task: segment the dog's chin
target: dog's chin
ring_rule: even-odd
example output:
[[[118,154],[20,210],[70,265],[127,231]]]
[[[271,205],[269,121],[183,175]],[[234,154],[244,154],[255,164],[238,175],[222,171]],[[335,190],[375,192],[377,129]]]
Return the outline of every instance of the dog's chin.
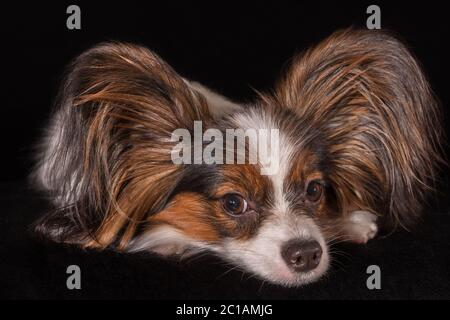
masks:
[[[286,287],[297,287],[309,284],[315,282],[321,278],[325,275],[329,267],[329,259],[328,254],[324,254],[321,261],[318,266],[314,269],[310,271],[302,272],[297,272],[292,270],[288,267],[284,263],[279,261],[271,267],[263,272],[259,267],[257,271],[252,268],[247,268],[249,271],[258,275],[261,280],[269,282],[273,284],[280,285]]]
[[[302,272],[297,272],[288,267],[284,261],[277,255],[269,256],[264,253],[256,254],[255,252],[249,253],[244,251],[240,254],[235,252],[232,256],[220,254],[218,255],[224,257],[231,262],[247,272],[254,275],[261,280],[270,283],[287,287],[298,287],[312,283],[318,280],[325,275],[329,267],[329,263],[330,259],[327,246],[322,245],[323,252],[321,260],[318,266],[313,270]]]
[[[321,278],[326,272],[329,266],[323,266],[319,265],[316,269],[306,272],[294,272],[286,268],[286,270],[281,272],[275,272],[263,279],[274,284],[281,285],[285,287],[297,287],[309,284],[315,282]]]
[[[328,251],[325,247],[321,261],[315,269],[305,272],[296,272],[289,268],[284,262],[279,259],[268,259],[269,263],[260,263],[257,267],[254,261],[247,261],[232,259],[226,259],[229,260],[238,267],[246,272],[254,275],[261,280],[270,283],[287,287],[298,287],[312,283],[317,281],[325,275],[329,267],[329,256]],[[190,247],[185,249],[181,252],[171,252],[170,255],[179,257],[183,259],[208,251],[215,254],[219,257],[224,258],[223,254],[217,254],[217,250],[210,250],[203,248]],[[158,252],[167,257],[167,253]]]

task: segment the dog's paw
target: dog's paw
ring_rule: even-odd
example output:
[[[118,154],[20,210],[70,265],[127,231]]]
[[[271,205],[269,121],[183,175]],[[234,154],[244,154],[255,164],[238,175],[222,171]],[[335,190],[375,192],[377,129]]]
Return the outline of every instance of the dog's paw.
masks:
[[[353,211],[350,215],[347,223],[345,227],[345,232],[348,237],[350,241],[363,244],[367,243],[371,239],[375,237],[378,231],[378,228],[376,222],[377,216],[367,211],[357,210],[359,211]]]

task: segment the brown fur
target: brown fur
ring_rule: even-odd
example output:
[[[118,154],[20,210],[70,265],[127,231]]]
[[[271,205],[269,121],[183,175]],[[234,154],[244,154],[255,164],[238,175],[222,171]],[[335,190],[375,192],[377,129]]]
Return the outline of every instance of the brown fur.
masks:
[[[334,34],[319,44],[293,59],[292,65],[277,87],[273,95],[267,95],[263,99],[266,103],[283,105],[293,110],[326,138],[325,142],[330,151],[329,178],[334,185],[344,214],[355,208],[365,209],[380,215],[387,215],[391,223],[408,227],[416,221],[436,179],[436,169],[442,162],[442,152],[440,144],[442,139],[440,109],[418,63],[407,48],[394,37],[382,31],[369,31],[348,29]]]

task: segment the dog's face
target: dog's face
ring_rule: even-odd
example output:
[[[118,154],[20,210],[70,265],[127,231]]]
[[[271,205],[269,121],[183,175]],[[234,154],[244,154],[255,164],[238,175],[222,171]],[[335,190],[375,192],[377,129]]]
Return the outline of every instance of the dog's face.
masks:
[[[155,250],[165,255],[199,249],[210,249],[247,270],[273,282],[289,286],[298,285],[315,280],[327,270],[329,262],[326,225],[333,217],[331,187],[323,170],[326,158],[320,138],[311,128],[306,128],[296,116],[287,110],[276,112],[254,109],[229,118],[226,125],[244,129],[253,128],[267,129],[276,127],[279,131],[280,147],[277,157],[279,168],[273,175],[261,175],[261,166],[257,164],[191,165],[177,184],[165,209],[149,218],[149,229],[132,244],[130,250],[136,250],[144,247],[153,246]]]

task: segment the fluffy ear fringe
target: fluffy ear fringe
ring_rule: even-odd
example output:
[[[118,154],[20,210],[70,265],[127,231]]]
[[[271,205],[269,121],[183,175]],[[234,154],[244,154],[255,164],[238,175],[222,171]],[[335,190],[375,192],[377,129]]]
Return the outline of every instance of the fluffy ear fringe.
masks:
[[[170,141],[171,133],[178,128],[192,129],[194,120],[211,121],[207,106],[203,97],[189,88],[183,79],[155,54],[142,47],[120,43],[103,43],[82,54],[71,64],[59,95],[49,132],[44,141],[39,163],[34,174],[41,186],[48,191],[59,209],[48,214],[37,222],[36,230],[58,241],[77,242],[87,246],[105,247],[115,241],[120,249],[125,247],[146,215],[159,211],[164,205],[181,173],[180,167],[174,166],[170,157],[171,145]]]
[[[335,33],[321,43],[294,59],[292,65],[272,96],[263,98],[269,103],[277,103],[292,108],[298,115],[308,120],[314,130],[318,130],[327,142],[327,147],[330,151],[329,164],[330,179],[335,187],[344,213],[354,206],[387,216],[394,225],[400,224],[407,228],[412,225],[420,213],[427,196],[435,181],[437,167],[443,163],[441,143],[442,131],[440,110],[427,81],[418,63],[411,53],[399,40],[383,31],[353,30],[349,29]]]

